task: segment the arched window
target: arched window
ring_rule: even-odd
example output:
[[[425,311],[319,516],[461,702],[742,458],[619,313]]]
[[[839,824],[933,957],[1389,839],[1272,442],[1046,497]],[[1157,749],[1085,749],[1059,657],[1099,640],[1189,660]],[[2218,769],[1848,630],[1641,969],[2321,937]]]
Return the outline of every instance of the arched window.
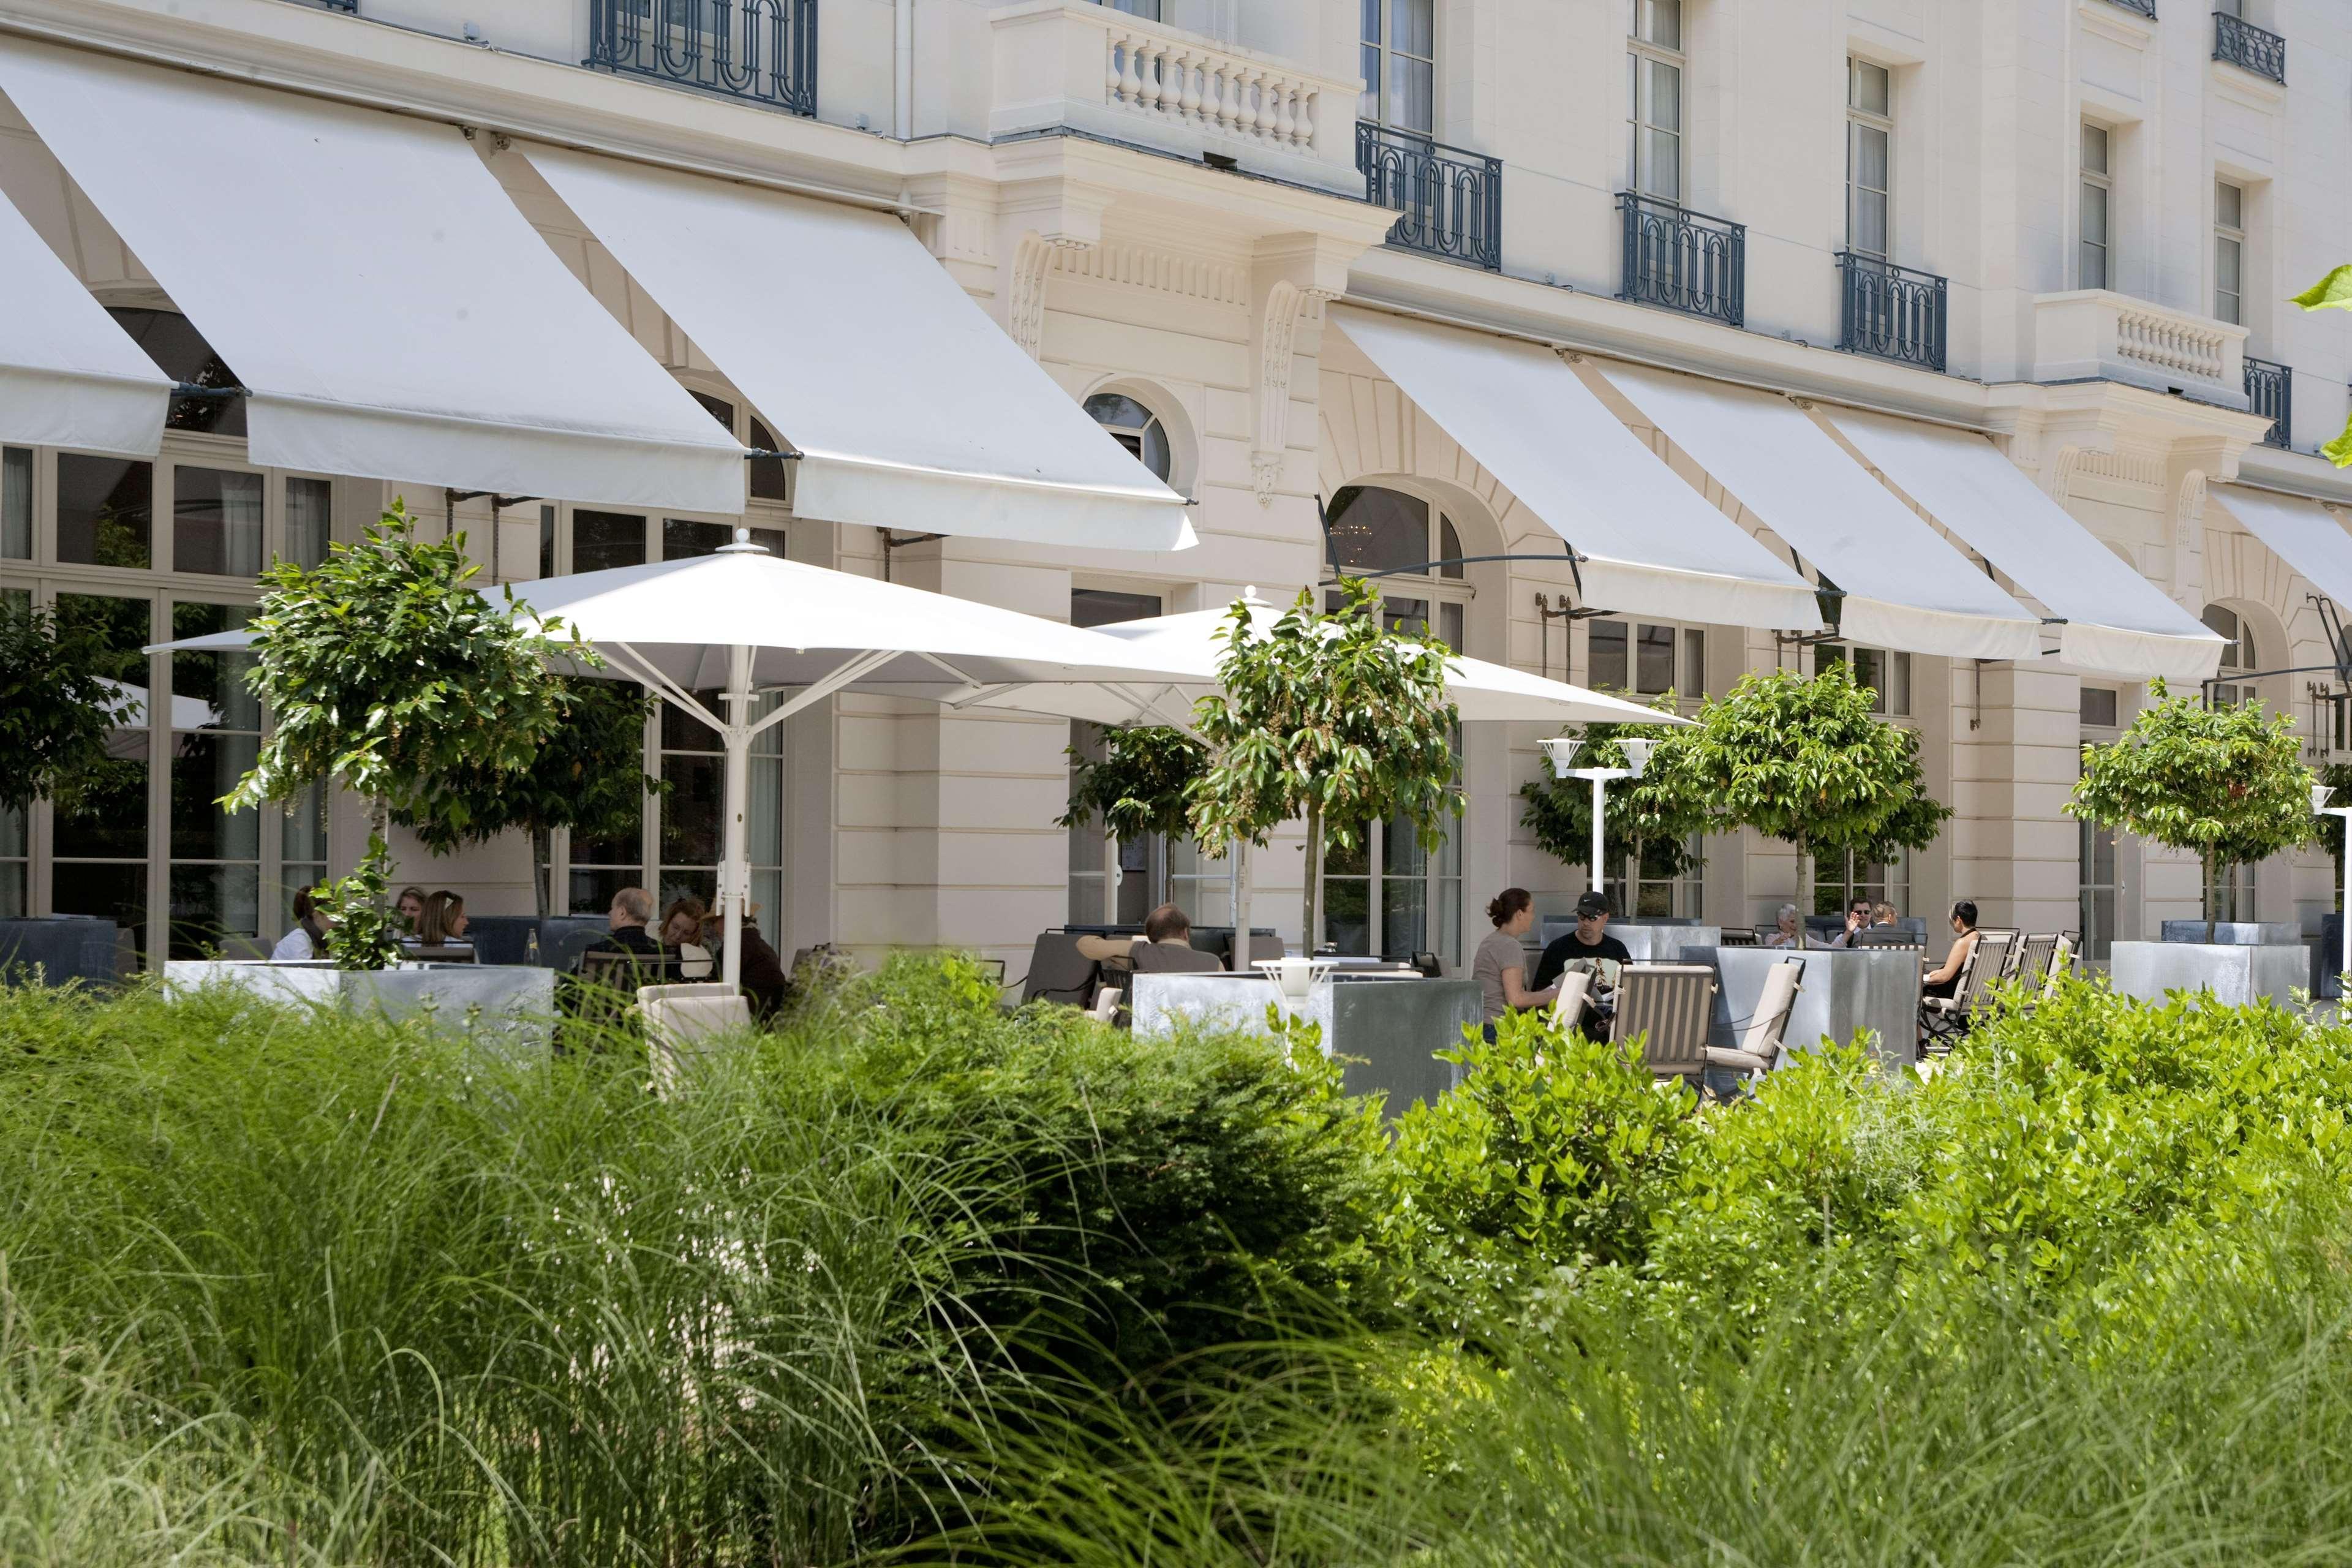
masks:
[[[1169,480],[1172,467],[1171,451],[1165,426],[1160,418],[1135,398],[1118,393],[1100,393],[1088,396],[1083,405],[1085,411],[1109,432],[1114,439],[1162,481]]]
[[[2228,681],[2231,675],[2249,675],[2262,668],[2252,630],[2244,618],[2225,605],[2209,605],[2201,616],[2202,623],[2225,639],[2216,674],[2223,683],[2213,688],[2215,703],[2231,706],[2256,700],[2259,694],[2252,684]]]

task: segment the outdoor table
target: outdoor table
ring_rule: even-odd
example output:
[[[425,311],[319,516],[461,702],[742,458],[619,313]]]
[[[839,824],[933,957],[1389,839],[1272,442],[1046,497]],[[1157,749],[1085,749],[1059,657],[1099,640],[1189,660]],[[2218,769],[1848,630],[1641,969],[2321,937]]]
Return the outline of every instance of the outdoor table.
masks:
[[[324,962],[283,963],[172,960],[165,964],[164,982],[170,991],[217,984],[239,986],[273,1000],[337,1005],[352,1010],[373,1004],[394,1020],[421,1016],[499,1050],[550,1045],[556,1014],[553,971],[530,965],[412,964],[374,972],[343,972]]]
[[[1349,1094],[1384,1092],[1388,1115],[1394,1116],[1417,1100],[1432,1100],[1456,1083],[1460,1069],[1435,1054],[1462,1047],[1465,1029],[1475,1034],[1484,1018],[1481,988],[1472,979],[1428,980],[1412,973],[1350,974],[1341,972],[1318,978],[1298,1015],[1320,1026],[1325,1054],[1355,1058],[1343,1064],[1342,1086]],[[1223,973],[1137,973],[1129,1005],[1138,1038],[1167,1037],[1184,1026],[1264,1034],[1267,1007],[1277,1002],[1276,984],[1263,976]]]
[[[1768,973],[1777,963],[1794,958],[1806,965],[1801,984],[1783,1037],[1788,1053],[1815,1049],[1824,1039],[1842,1045],[1866,1030],[1873,1057],[1888,1067],[1916,1063],[1922,973],[1921,953],[1916,949],[1804,949],[1718,948],[1685,953],[1685,961],[1713,964],[1720,977],[1708,1039],[1713,1046],[1736,1047],[1756,1010]]]

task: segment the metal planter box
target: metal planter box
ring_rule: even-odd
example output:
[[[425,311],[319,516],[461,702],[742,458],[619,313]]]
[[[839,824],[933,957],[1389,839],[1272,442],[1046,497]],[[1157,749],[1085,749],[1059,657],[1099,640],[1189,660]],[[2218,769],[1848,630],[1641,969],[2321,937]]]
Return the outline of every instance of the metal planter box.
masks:
[[[2116,994],[2150,1001],[2163,1001],[2168,993],[2207,994],[2221,1005],[2245,1005],[2266,999],[2286,1007],[2294,1005],[2294,992],[2310,985],[2310,951],[2299,942],[2259,945],[2226,942],[2115,942],[2110,964],[2111,985]]]

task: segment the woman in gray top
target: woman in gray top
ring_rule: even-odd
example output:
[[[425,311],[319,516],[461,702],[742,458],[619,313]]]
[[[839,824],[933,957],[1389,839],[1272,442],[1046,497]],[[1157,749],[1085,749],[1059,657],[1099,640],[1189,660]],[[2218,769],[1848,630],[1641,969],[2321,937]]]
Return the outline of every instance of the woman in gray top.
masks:
[[[1535,921],[1531,895],[1522,888],[1505,889],[1486,908],[1495,929],[1480,942],[1474,959],[1473,975],[1480,984],[1487,1038],[1493,1039],[1493,1025],[1509,1010],[1523,1010],[1546,1005],[1556,998],[1557,987],[1533,992],[1525,987],[1527,959],[1523,938]]]

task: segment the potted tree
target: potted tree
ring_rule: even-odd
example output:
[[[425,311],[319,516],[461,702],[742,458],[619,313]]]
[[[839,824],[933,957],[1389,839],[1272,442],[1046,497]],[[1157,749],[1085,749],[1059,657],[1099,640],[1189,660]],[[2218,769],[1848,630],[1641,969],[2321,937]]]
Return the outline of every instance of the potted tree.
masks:
[[[283,562],[266,572],[248,681],[273,714],[255,767],[222,803],[235,809],[291,800],[320,779],[350,788],[365,802],[371,827],[368,852],[354,874],[331,886],[326,901],[338,921],[337,966],[372,978],[397,953],[384,910],[390,868],[385,831],[394,818],[415,825],[426,842],[457,843],[512,812],[496,802],[497,785],[525,776],[562,728],[572,701],[549,662],[596,663],[593,652],[552,620],[541,620],[507,600],[496,605],[472,584],[478,569],[466,555],[462,533],[436,542],[419,538],[404,506],[396,501],[358,546],[336,546],[326,562],[308,571]],[[478,990],[494,977],[443,972],[360,986],[394,1003],[411,1003],[432,993]]]
[[[2152,684],[2153,700],[2114,743],[2084,747],[2082,773],[2067,807],[2073,816],[2199,855],[2206,894],[2205,942],[2115,942],[2111,967],[2116,990],[2154,997],[2171,990],[2213,989],[2227,999],[2242,1001],[2267,994],[2284,1001],[2293,989],[2308,984],[2308,959],[2296,932],[2282,931],[2271,942],[2219,944],[2212,889],[2233,868],[2310,842],[2319,835],[2312,804],[2312,775],[2302,763],[2291,717],[2267,714],[2259,703],[2210,708],[2189,695],[2171,696],[2161,679]]]
[[[1434,637],[1387,630],[1378,589],[1360,580],[1342,580],[1338,607],[1322,612],[1306,592],[1269,627],[1255,630],[1245,604],[1235,604],[1218,670],[1221,691],[1200,700],[1196,728],[1207,749],[1208,765],[1187,787],[1187,817],[1203,848],[1262,847],[1276,825],[1303,817],[1307,832],[1301,926],[1311,954],[1320,930],[1321,862],[1327,842],[1353,848],[1377,820],[1402,823],[1431,850],[1441,844],[1445,823],[1463,810],[1453,740],[1458,714],[1446,691],[1446,647]]]

